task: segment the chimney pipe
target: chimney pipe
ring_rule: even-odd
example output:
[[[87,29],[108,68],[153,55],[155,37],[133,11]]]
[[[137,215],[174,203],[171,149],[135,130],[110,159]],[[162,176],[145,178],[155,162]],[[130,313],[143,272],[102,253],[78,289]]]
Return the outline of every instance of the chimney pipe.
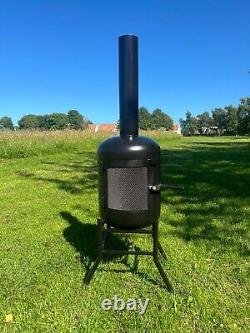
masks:
[[[131,35],[123,35],[119,37],[119,89],[120,111],[120,136],[138,136],[138,40],[137,36]]]

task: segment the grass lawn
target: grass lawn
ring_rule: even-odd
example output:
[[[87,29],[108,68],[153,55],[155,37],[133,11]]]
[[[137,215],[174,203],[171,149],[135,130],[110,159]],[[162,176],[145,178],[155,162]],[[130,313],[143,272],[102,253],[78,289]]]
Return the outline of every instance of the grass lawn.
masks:
[[[247,307],[249,283],[247,273],[248,237],[250,214],[250,138],[180,138],[173,136],[153,135],[162,147],[162,182],[185,185],[185,190],[167,190],[162,193],[162,211],[160,221],[160,240],[169,258],[169,262],[162,262],[174,286],[175,294],[169,294],[161,285],[162,281],[151,258],[141,257],[137,274],[132,273],[133,257],[108,259],[100,265],[89,287],[82,287],[82,279],[89,261],[95,254],[95,223],[98,216],[97,195],[97,180],[95,154],[98,143],[104,138],[98,135],[93,138],[86,134],[74,132],[51,133],[0,134],[0,332],[92,332],[164,332],[195,332],[249,332],[247,320],[249,312]],[[149,299],[149,305],[144,315],[140,316],[138,311],[105,311],[100,308],[101,301],[116,296],[126,299],[131,298]],[[130,240],[141,248],[150,249],[151,243],[150,238],[133,236]],[[118,246],[125,245],[125,237],[117,237],[112,241]],[[5,322],[8,314],[14,316],[10,322]]]

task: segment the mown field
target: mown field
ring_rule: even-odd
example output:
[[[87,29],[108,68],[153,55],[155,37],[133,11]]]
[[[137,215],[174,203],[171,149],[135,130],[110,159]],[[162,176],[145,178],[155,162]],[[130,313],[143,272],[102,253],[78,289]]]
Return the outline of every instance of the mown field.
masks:
[[[133,274],[133,257],[108,259],[100,265],[89,287],[82,287],[82,280],[89,262],[95,256],[95,223],[98,216],[97,195],[97,179],[95,153],[98,143],[105,137],[76,132],[60,132],[0,133],[0,332],[96,332],[161,332],[165,333],[186,332],[249,332],[249,317],[248,299],[249,289],[248,270],[250,205],[250,138],[181,138],[176,136],[150,134],[160,143],[162,150],[162,182],[185,185],[185,190],[167,190],[162,193],[162,210],[160,222],[160,239],[169,258],[169,262],[162,262],[174,286],[175,294],[169,294],[161,285],[162,281],[150,258],[140,257],[138,271]],[[113,298],[115,294],[123,299],[134,298],[149,299],[148,309],[143,316],[131,311],[103,311],[99,305],[104,298]],[[142,249],[150,249],[151,243],[149,238],[135,236],[129,240]],[[125,239],[117,236],[113,241],[118,246],[124,246]]]

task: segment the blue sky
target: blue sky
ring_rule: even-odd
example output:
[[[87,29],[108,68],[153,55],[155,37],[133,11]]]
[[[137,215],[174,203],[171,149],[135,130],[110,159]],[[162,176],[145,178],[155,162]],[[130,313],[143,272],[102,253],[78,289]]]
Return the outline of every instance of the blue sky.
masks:
[[[112,1],[56,0],[0,0],[0,116],[9,115],[16,122],[22,115],[30,113],[41,114],[56,112],[66,112],[71,109],[76,109],[94,122],[115,122],[118,118],[118,76],[117,39],[119,35],[129,33],[139,35],[139,93],[140,103],[151,111],[158,107],[165,111],[176,121],[188,110],[195,114],[229,104],[238,104],[239,98],[250,94],[250,9],[250,0],[183,1],[171,0]]]

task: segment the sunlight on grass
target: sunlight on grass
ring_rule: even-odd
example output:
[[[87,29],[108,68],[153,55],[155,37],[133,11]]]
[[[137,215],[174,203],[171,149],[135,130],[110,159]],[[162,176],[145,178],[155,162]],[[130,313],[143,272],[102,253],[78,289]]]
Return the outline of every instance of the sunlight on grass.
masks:
[[[0,331],[7,332],[104,332],[146,332],[223,332],[248,332],[247,314],[248,286],[247,267],[249,251],[250,191],[250,138],[219,138],[182,138],[172,135],[150,133],[162,146],[162,183],[184,184],[185,190],[167,190],[162,193],[162,210],[160,222],[160,239],[169,259],[164,265],[175,288],[175,294],[171,295],[158,285],[161,280],[150,258],[140,258],[138,274],[117,272],[117,270],[131,269],[133,258],[116,258],[102,263],[89,287],[82,288],[82,279],[89,262],[95,255],[95,223],[98,216],[97,191],[97,175],[95,154],[98,143],[104,139],[104,135],[92,135],[84,132],[65,131],[61,132],[21,132],[0,134],[0,165],[1,171],[0,188],[1,194],[0,211]],[[101,311],[100,302],[115,295],[125,298],[150,298],[148,309],[142,317],[133,312]],[[150,238],[133,236],[129,240],[141,248],[150,249],[151,243]],[[124,247],[125,237],[112,239],[117,247]]]

